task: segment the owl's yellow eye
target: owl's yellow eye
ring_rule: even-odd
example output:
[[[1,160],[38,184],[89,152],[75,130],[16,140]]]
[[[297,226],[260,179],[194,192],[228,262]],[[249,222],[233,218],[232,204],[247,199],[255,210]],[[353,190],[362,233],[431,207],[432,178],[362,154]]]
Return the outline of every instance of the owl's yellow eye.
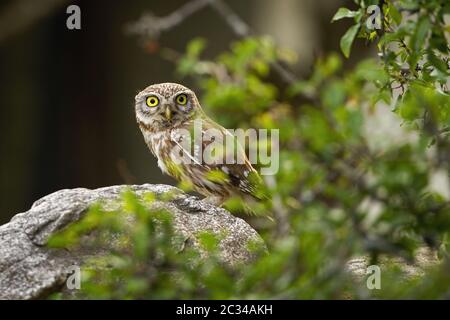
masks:
[[[186,105],[187,101],[187,95],[185,94],[181,94],[176,97],[176,102],[180,105]]]
[[[155,96],[149,96],[148,98],[147,96],[146,102],[147,106],[152,107],[156,107],[159,103],[159,99]]]

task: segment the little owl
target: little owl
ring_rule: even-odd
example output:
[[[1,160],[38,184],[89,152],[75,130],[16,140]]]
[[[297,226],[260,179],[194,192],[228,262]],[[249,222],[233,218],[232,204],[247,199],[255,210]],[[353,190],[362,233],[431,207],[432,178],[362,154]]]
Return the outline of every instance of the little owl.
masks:
[[[220,205],[229,198],[237,196],[245,202],[259,200],[266,198],[263,188],[262,180],[249,161],[242,146],[236,141],[235,137],[231,138],[233,142],[231,150],[217,141],[232,136],[230,132],[209,118],[202,109],[194,92],[186,87],[175,83],[163,83],[152,85],[146,88],[135,96],[135,109],[137,122],[141,130],[146,143],[158,161],[158,165],[163,172],[189,185],[196,191],[206,196],[205,200],[216,205]],[[208,146],[215,140],[215,147],[212,153],[214,157],[199,156],[202,150],[208,150]],[[195,139],[187,133],[194,133],[199,123],[201,128],[201,139]],[[243,160],[231,162],[226,160],[230,153],[234,155],[234,159]],[[209,137],[208,132],[221,133]]]

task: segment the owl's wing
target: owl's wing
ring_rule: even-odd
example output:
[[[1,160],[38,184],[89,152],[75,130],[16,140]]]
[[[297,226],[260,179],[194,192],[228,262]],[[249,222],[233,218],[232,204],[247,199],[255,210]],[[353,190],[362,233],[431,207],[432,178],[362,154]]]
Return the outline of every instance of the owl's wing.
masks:
[[[239,190],[241,192],[252,196],[257,199],[262,200],[269,198],[264,185],[263,181],[256,170],[252,166],[247,159],[244,164],[225,164],[220,167],[220,170],[226,173],[229,183]]]
[[[202,147],[203,155],[199,161],[197,157],[193,156],[189,150],[183,149],[186,154],[191,154],[191,162],[185,169],[190,171],[195,175],[200,175],[201,179],[197,176],[192,177],[192,182],[202,185],[200,186],[214,189],[214,185],[223,188],[226,184],[232,189],[241,191],[241,193],[250,195],[255,198],[260,200],[269,198],[265,187],[263,181],[248,159],[243,148],[239,143],[234,135],[221,126],[209,119],[202,119]],[[211,133],[210,128],[221,134],[223,141],[227,138],[235,142],[231,146],[224,143],[212,145],[215,140],[208,137]],[[240,163],[227,163],[227,156],[231,154],[233,159],[241,159]],[[208,147],[213,152],[218,156],[213,159],[209,159],[207,155]],[[191,141],[193,145],[191,150],[196,150],[195,141]],[[192,121],[189,125],[194,125]]]

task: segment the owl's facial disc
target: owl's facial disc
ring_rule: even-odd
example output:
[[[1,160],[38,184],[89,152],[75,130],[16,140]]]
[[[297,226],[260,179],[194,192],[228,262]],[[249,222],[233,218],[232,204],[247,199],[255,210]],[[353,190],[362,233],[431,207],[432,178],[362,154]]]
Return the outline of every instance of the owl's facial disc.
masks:
[[[169,91],[165,85],[161,84],[152,86],[139,93],[136,97],[136,114],[138,122],[153,130],[165,130],[171,127],[177,126],[188,120],[193,118],[197,112],[198,103],[194,93],[187,88],[183,87],[171,86]]]

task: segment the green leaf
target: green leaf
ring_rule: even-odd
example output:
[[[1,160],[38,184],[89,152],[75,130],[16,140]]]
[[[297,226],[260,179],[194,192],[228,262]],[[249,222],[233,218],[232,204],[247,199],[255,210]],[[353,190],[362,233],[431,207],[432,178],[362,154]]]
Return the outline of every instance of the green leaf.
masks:
[[[431,64],[432,65],[438,70],[444,74],[448,74],[448,66],[446,62],[439,58],[430,50],[428,53],[428,59]]]
[[[196,38],[192,40],[191,40],[187,46],[186,52],[187,50],[187,55],[192,58],[197,58],[201,53],[204,49],[206,45],[206,40],[202,38]]]
[[[381,65],[379,65],[377,61],[372,59],[368,59],[359,63],[356,68],[354,73],[357,78],[360,79],[381,84],[385,84],[389,81],[389,77],[386,73]]]
[[[347,30],[347,31],[341,39],[340,42],[340,47],[343,53],[346,58],[349,58],[351,50],[351,47],[356,36],[360,28],[360,24],[356,24]]]
[[[423,16],[418,23],[414,34],[412,38],[411,39],[411,47],[416,51],[420,51],[424,44],[428,34],[431,29],[431,23],[428,17],[424,16]]]
[[[430,46],[440,51],[441,53],[446,54],[450,51],[446,38],[444,34],[444,30],[437,26],[435,26],[432,30],[432,32],[430,40]]]
[[[331,21],[332,22],[336,22],[334,21],[340,20],[344,18],[352,18],[358,15],[359,12],[357,11],[352,11],[346,8],[339,8],[335,15],[333,17]]]
[[[402,21],[402,16],[400,12],[398,10],[394,4],[390,3],[388,9],[389,14],[397,25],[401,25],[400,24]]]
[[[424,46],[429,33],[431,29],[431,23],[428,17],[424,16],[420,18],[420,19],[415,29],[412,37],[411,37],[409,45],[413,52],[409,55],[408,61],[412,74],[416,68],[417,63],[419,62],[423,55],[423,51],[421,50]]]

